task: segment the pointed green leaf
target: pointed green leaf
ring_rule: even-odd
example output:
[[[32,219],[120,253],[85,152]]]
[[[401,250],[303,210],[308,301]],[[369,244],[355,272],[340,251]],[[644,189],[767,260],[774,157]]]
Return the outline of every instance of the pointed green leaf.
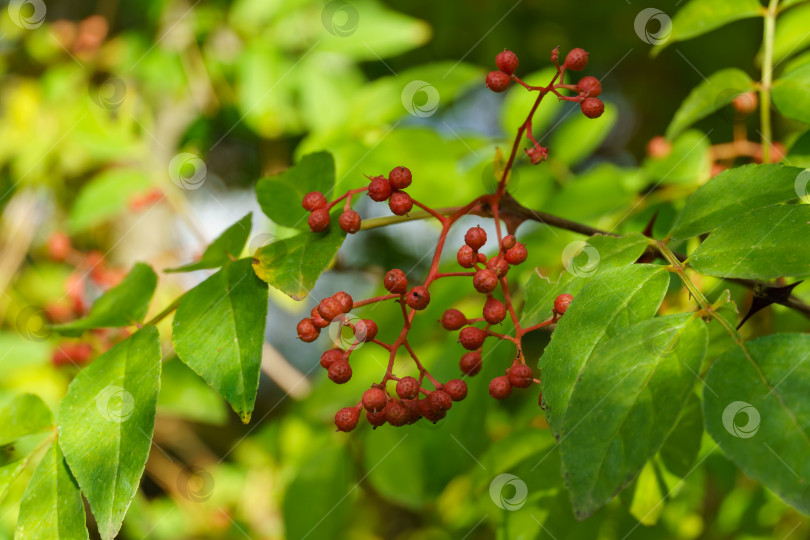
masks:
[[[582,370],[573,388],[562,425],[561,440],[561,456],[570,496],[576,517],[583,519],[608,502],[625,486],[633,480],[648,459],[654,456],[672,430],[695,382],[708,342],[706,324],[691,312],[645,320],[622,329],[621,333],[600,345]]]
[[[741,216],[736,220],[720,226],[693,252],[689,255],[688,264],[697,271],[705,274],[722,277],[765,279],[787,276],[801,276],[810,275],[810,250],[807,242],[810,237],[810,205],[777,205],[755,210]]]
[[[630,265],[599,273],[590,280],[575,297],[565,314],[560,320],[539,362],[542,373],[542,389],[548,418],[553,432],[557,435],[562,430],[568,404],[574,384],[591,359],[600,342],[625,331],[628,326],[654,316],[663,299],[669,284],[669,274],[661,266],[647,265]]]
[[[726,455],[749,476],[761,482],[785,501],[805,514],[810,514],[810,410],[807,397],[810,393],[810,364],[807,360],[810,349],[810,334],[777,334],[756,339],[745,344],[750,359],[743,350],[736,348],[717,358],[705,378],[704,414],[707,431],[721,447]]]
[[[694,392],[689,398],[674,429],[665,442],[660,451],[660,457],[667,470],[682,478],[686,477],[692,470],[700,449],[703,432],[703,426],[702,405],[700,400]]]
[[[690,0],[673,16],[671,24],[671,33],[668,39],[655,47],[652,54],[657,55],[662,49],[671,43],[691,39],[735,21],[763,15],[763,8],[757,0]]]
[[[69,335],[80,335],[83,331],[95,328],[129,326],[143,321],[146,314],[157,284],[157,276],[150,266],[138,262],[120,284],[104,293],[93,305],[87,317],[66,324],[54,326],[55,331]]]
[[[250,259],[243,259],[224,266],[221,270],[187,293],[181,302],[174,317],[172,342],[179,358],[205,380],[228,402],[244,423],[249,422],[257,394],[268,305],[268,286],[257,278],[252,268]]]
[[[38,395],[25,393],[15,396],[0,408],[0,446],[11,444],[18,438],[52,429],[54,425],[53,416],[49,408]]]
[[[251,229],[252,213],[248,214],[227,229],[207,247],[198,262],[175,268],[165,270],[165,272],[187,272],[204,269],[216,268],[222,266],[228,262],[239,257],[247,241]]]
[[[777,65],[786,58],[800,52],[810,44],[810,34],[807,30],[808,20],[810,20],[810,5],[802,5],[788,11],[777,18],[775,29],[773,44],[773,60]],[[780,7],[784,8],[788,4],[784,1]]]
[[[327,152],[316,152],[302,157],[300,161],[283,172],[275,176],[259,180],[256,185],[256,193],[259,204],[266,215],[276,223],[288,227],[292,227],[309,231],[307,221],[309,212],[302,207],[302,201],[305,194],[314,191],[319,191],[327,195],[331,192],[335,181],[335,167],[334,160],[331,154]]]
[[[15,532],[15,540],[55,540],[59,539],[74,540],[89,537],[85,524],[85,511],[79,489],[69,471],[57,444],[55,441],[40,462],[31,479],[21,500],[19,516]]]
[[[161,355],[158,331],[149,325],[113,347],[80,372],[70,385],[68,392],[61,404],[58,416],[59,444],[72,473],[89,503],[103,540],[112,539],[118,533],[127,510],[137,490],[151,446],[155,417],[161,365]]]
[[[543,321],[552,316],[554,299],[561,294],[570,294],[576,296],[590,279],[599,272],[631,264],[640,258],[649,244],[648,239],[638,232],[621,237],[615,237],[603,235],[595,235],[589,238],[579,246],[580,254],[572,259],[576,265],[581,257],[584,271],[576,271],[576,266],[568,266],[572,271],[564,271],[556,282],[551,281],[536,270],[530,277],[526,286],[525,300],[521,320],[522,326],[527,327]]]
[[[810,124],[810,63],[787,73],[774,82],[772,92],[774,104],[779,111],[785,116],[804,123]]]
[[[750,210],[797,199],[796,179],[803,169],[772,164],[738,166],[724,171],[696,190],[687,200],[685,206],[676,219],[668,236],[678,240],[696,236],[708,232]]]
[[[736,68],[729,68],[714,73],[706,80],[693,89],[677,110],[666,132],[667,139],[673,139],[692,124],[731,103],[733,99],[737,94],[754,89],[754,83],[746,73]]]
[[[339,210],[332,215],[332,222],[328,230],[320,233],[304,232],[290,238],[278,241],[262,247],[254,255],[253,266],[256,276],[297,300],[305,298],[336,255],[347,234],[337,224]]]

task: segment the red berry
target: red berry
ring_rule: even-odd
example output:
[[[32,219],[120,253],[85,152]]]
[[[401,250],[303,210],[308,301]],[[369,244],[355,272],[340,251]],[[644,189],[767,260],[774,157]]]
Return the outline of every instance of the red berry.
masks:
[[[392,269],[385,274],[384,281],[384,286],[390,293],[401,294],[407,291],[408,281],[403,271],[398,269]]]
[[[484,263],[487,259],[486,260],[486,256],[484,253],[478,252],[476,258],[478,263]]]
[[[401,403],[403,407],[407,412],[407,417],[406,424],[412,424],[419,420],[422,416],[421,412],[421,408],[418,401],[415,399],[402,399]]]
[[[748,115],[754,112],[758,105],[758,98],[756,93],[752,91],[742,93],[735,96],[732,101],[732,105],[736,111],[742,115]]]
[[[490,396],[496,399],[501,400],[505,399],[511,394],[512,386],[508,377],[504,375],[493,378],[489,385],[489,392]]]
[[[563,66],[567,69],[575,71],[581,71],[587,66],[589,53],[580,48],[573,48],[567,55]]]
[[[344,359],[337,359],[328,367],[328,375],[329,379],[338,384],[342,384],[348,382],[351,378],[352,374],[352,370],[348,361]]]
[[[442,390],[437,390],[430,393],[427,398],[430,406],[433,409],[437,409],[445,411],[450,409],[452,406],[452,400],[449,394]]]
[[[426,308],[430,301],[430,295],[428,289],[422,286],[417,286],[410,290],[405,297],[406,304],[416,310],[422,310]]]
[[[362,319],[354,324],[355,337],[360,341],[365,342],[370,342],[375,338],[378,332],[377,324],[373,320],[367,319]]]
[[[311,320],[307,318],[302,320],[298,323],[297,328],[298,338],[305,342],[311,342],[315,340],[319,335],[320,329],[315,326]]]
[[[352,309],[353,305],[353,300],[351,296],[347,293],[343,291],[339,291],[331,297],[338,301],[344,314],[347,313]]]
[[[444,328],[448,330],[457,330],[463,327],[468,321],[461,311],[452,308],[447,310],[446,310],[442,316],[441,322]]]
[[[72,248],[70,238],[66,233],[57,231],[53,233],[48,239],[47,245],[49,258],[54,261],[63,261],[69,254]]]
[[[569,294],[562,294],[557,296],[554,302],[554,311],[560,315],[564,314],[573,299],[573,296]]]
[[[482,365],[482,360],[480,352],[468,352],[462,356],[459,363],[461,371],[467,375],[473,376],[480,372]]]
[[[390,196],[393,190],[388,180],[381,176],[373,178],[369,185],[368,194],[371,199],[377,202],[381,202],[387,200]]]
[[[506,49],[496,56],[496,65],[498,69],[508,75],[512,75],[517,68],[519,63],[518,57],[510,50]]]
[[[466,327],[459,332],[459,341],[465,349],[472,351],[476,350],[482,346],[487,336],[486,330],[474,327]]]
[[[501,71],[492,71],[486,75],[486,87],[495,92],[498,93],[505,91],[508,87],[511,80],[509,75]]]
[[[323,368],[327,369],[336,361],[341,360],[348,361],[348,354],[346,351],[339,349],[331,349],[324,352],[321,356],[320,360],[320,364]]]
[[[583,100],[580,105],[583,113],[586,117],[593,119],[600,117],[604,111],[604,103],[597,98],[593,97],[588,97]]]
[[[515,236],[511,235],[507,235],[502,239],[501,246],[504,251],[505,251],[515,246],[516,240]]]
[[[531,368],[524,364],[516,363],[508,371],[508,378],[511,385],[517,388],[527,388],[532,385],[534,376]]]
[[[325,197],[321,192],[317,191],[313,191],[306,194],[302,200],[302,204],[303,208],[309,211],[313,211],[322,208],[326,207],[328,203]]]
[[[411,210],[413,206],[413,200],[405,191],[394,191],[391,195],[389,201],[389,209],[396,215],[400,215],[400,216],[408,214]]]
[[[486,301],[483,310],[483,317],[489,324],[493,325],[501,323],[505,319],[507,310],[505,305],[500,301],[490,296]]]
[[[316,307],[311,310],[311,320],[313,324],[316,328],[321,329],[329,326],[330,322],[322,318],[319,313]]]
[[[361,226],[361,216],[355,211],[349,210],[341,213],[339,217],[339,225],[341,229],[350,234],[353,234],[359,231]]]
[[[509,265],[503,257],[499,257],[495,256],[487,261],[485,266],[489,269],[493,270],[498,277],[502,277],[506,275],[509,269]]]
[[[442,419],[446,416],[446,409],[441,409],[433,406],[430,400],[426,398],[418,402],[420,406],[420,410],[423,416],[428,420],[434,423],[434,424]]]
[[[404,425],[408,422],[410,414],[406,408],[397,400],[390,400],[386,405],[384,410],[387,422],[391,425],[397,427]]]
[[[366,417],[370,425],[371,425],[375,428],[381,426],[386,422],[385,410],[374,412],[366,411]]]
[[[487,237],[486,231],[479,226],[468,229],[465,235],[465,243],[471,248],[476,251],[482,247],[486,243]]]
[[[359,420],[359,410],[355,407],[347,407],[339,410],[335,416],[335,424],[338,431],[349,432],[355,428]]]
[[[663,158],[670,154],[673,145],[662,136],[655,136],[647,143],[646,150],[648,155],[653,158]]]
[[[326,230],[330,223],[330,218],[329,211],[325,208],[320,208],[313,211],[308,218],[308,224],[312,232],[320,232]]]
[[[399,380],[396,386],[396,394],[402,399],[412,399],[418,396],[420,386],[418,381],[414,377],[406,376]]]
[[[327,321],[331,321],[343,313],[343,307],[339,301],[333,297],[330,297],[322,300],[317,308],[318,312],[323,319]]]
[[[525,245],[519,242],[517,242],[514,247],[506,251],[504,256],[507,262],[512,265],[517,265],[523,263],[527,259],[528,253]]]
[[[403,166],[397,166],[389,174],[389,182],[392,188],[399,190],[407,188],[412,183],[412,175],[410,170]]]
[[[462,401],[467,395],[468,391],[466,383],[459,379],[452,379],[443,385],[443,389],[450,397],[454,401]]]
[[[496,272],[490,269],[482,269],[477,271],[473,277],[473,284],[475,289],[479,292],[486,294],[492,292],[497,287],[498,279]]]
[[[580,95],[584,95],[588,97],[597,97],[601,94],[602,90],[601,84],[597,78],[592,76],[584,76],[577,84],[577,90]]]
[[[380,411],[384,409],[388,400],[388,397],[385,391],[377,387],[373,387],[365,391],[362,397],[362,402],[363,406],[367,411],[374,412]]]
[[[474,263],[476,259],[476,255],[474,251],[469,245],[464,245],[459,248],[457,255],[457,260],[460,266],[467,268],[472,268]]]

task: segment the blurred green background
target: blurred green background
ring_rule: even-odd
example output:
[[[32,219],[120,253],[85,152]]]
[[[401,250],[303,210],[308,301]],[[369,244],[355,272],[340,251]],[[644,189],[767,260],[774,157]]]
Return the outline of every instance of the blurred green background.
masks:
[[[548,98],[535,123],[535,134],[551,148],[551,161],[533,169],[521,158],[510,186],[522,204],[606,229],[638,232],[657,211],[656,232],[666,230],[683,196],[710,177],[709,144],[731,140],[733,123],[725,113],[714,114],[676,141],[672,156],[654,161],[644,155],[648,140],[663,132],[683,98],[710,73],[727,66],[739,66],[756,79],[762,20],[739,21],[696,40],[676,43],[654,59],[632,26],[642,4],[620,1],[547,2],[319,1],[48,0],[0,13],[0,247],[0,399],[25,391],[38,393],[54,408],[79,368],[57,359],[58,351],[75,344],[41,334],[17,331],[37,309],[55,321],[73,316],[141,259],[159,270],[190,261],[229,224],[257,206],[251,189],[257,179],[285,169],[304,153],[324,149],[336,155],[339,189],[358,186],[369,176],[405,164],[414,172],[413,196],[441,207],[465,202],[491,185],[495,146],[504,148],[529,107],[520,87],[498,96],[484,90],[483,79],[498,52],[509,47],[520,56],[520,75],[537,84],[546,84],[551,48],[583,47],[592,54],[586,73],[602,79],[607,113],[592,123]],[[470,381],[470,396],[438,424],[333,433],[333,412],[352,403],[383,370],[374,351],[360,349],[350,384],[331,386],[316,362],[327,342],[308,347],[295,339],[294,323],[322,296],[344,288],[356,298],[376,294],[383,271],[397,265],[418,277],[436,229],[422,222],[350,237],[331,271],[322,277],[308,302],[297,303],[272,290],[267,335],[272,352],[266,362],[252,424],[243,427],[221,399],[176,358],[165,362],[154,444],[141,489],[128,513],[120,538],[344,538],[449,539],[506,538],[707,539],[808,538],[810,522],[737,470],[702,432],[699,409],[685,413],[685,427],[665,445],[671,453],[701,447],[687,470],[672,472],[657,459],[612,503],[584,523],[574,521],[551,437],[533,390],[497,404],[487,396],[486,385],[508,363],[512,350],[493,350],[481,375]],[[464,292],[442,284],[411,338],[439,380],[457,376],[460,347],[434,324],[445,304],[476,309]],[[549,274],[561,271],[560,252],[579,236],[529,224],[520,231],[530,249],[530,264]],[[806,319],[778,307],[758,314],[744,330],[750,336],[782,330],[806,330]],[[0,538],[11,538],[28,471],[11,484],[0,506]],[[490,483],[503,472],[516,475],[529,491],[522,508],[507,511],[498,504],[513,497],[510,485],[491,495]],[[204,275],[162,275],[153,314]],[[290,234],[256,212],[251,248]],[[48,257],[54,233],[67,233],[78,251],[63,262]],[[390,306],[371,309],[384,337],[397,332],[399,312]],[[796,125],[777,118],[776,139],[791,142]],[[690,306],[686,294],[674,294],[665,305],[674,312]],[[119,336],[97,335],[89,343],[96,353]],[[712,344],[715,354],[730,345],[715,327]],[[651,3],[670,15],[678,9],[673,1]],[[732,286],[733,299],[747,304],[749,292]],[[549,337],[534,336],[534,362]],[[653,181],[661,184],[652,197],[639,196]],[[703,283],[715,298],[722,293],[708,277]],[[387,214],[362,203],[363,216]],[[756,122],[742,125],[755,138]]]

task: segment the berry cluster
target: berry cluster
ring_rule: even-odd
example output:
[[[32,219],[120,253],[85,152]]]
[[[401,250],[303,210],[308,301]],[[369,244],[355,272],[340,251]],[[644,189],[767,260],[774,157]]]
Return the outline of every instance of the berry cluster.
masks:
[[[499,93],[505,91],[513,80],[529,90],[539,92],[538,100],[527,122],[521,129],[525,129],[527,138],[534,144],[525,151],[532,164],[538,164],[548,158],[548,148],[541,146],[533,137],[530,120],[534,110],[545,95],[550,92],[562,100],[579,103],[582,113],[589,118],[598,118],[604,113],[604,103],[598,98],[602,90],[600,81],[592,76],[585,76],[576,84],[564,84],[564,75],[566,71],[583,71],[587,65],[589,53],[580,48],[574,48],[567,55],[562,65],[559,64],[559,46],[552,51],[551,59],[557,70],[551,82],[546,86],[533,86],[524,82],[514,73],[519,63],[518,57],[511,50],[505,50],[496,56],[496,65],[498,70],[487,73],[485,84],[491,90]],[[560,90],[576,91],[577,96],[566,96],[560,93]]]
[[[480,317],[469,318],[455,307],[444,310],[440,322],[445,329],[459,332],[458,341],[466,351],[460,358],[459,367],[464,376],[474,376],[482,370],[483,347],[487,337],[514,343],[516,352],[508,369],[489,383],[489,394],[496,399],[506,399],[514,388],[528,388],[540,381],[525,361],[521,339],[529,332],[555,323],[566,311],[573,297],[565,293],[555,300],[551,318],[531,326],[522,327],[512,303],[507,275],[511,267],[526,262],[528,250],[513,234],[520,222],[501,214],[501,202],[506,193],[506,183],[524,132],[534,146],[526,151],[534,164],[547,158],[548,149],[540,146],[531,133],[531,121],[543,97],[552,92],[560,99],[579,103],[583,113],[592,118],[602,115],[604,106],[597,97],[601,92],[601,84],[593,77],[585,77],[576,85],[563,84],[565,70],[580,71],[587,65],[588,53],[581,49],[573,49],[560,67],[556,48],[551,56],[558,72],[547,87],[528,86],[514,74],[518,64],[518,57],[507,49],[495,57],[498,70],[487,75],[486,86],[498,92],[504,91],[513,80],[540,95],[519,130],[495,193],[481,195],[462,207],[437,210],[417,201],[404,191],[413,181],[410,169],[396,166],[387,176],[373,176],[366,187],[349,190],[330,203],[320,191],[305,194],[301,205],[310,212],[308,224],[315,233],[329,229],[331,208],[345,200],[337,225],[349,234],[361,230],[362,217],[350,207],[353,197],[365,191],[373,201],[386,202],[394,215],[408,216],[415,205],[440,223],[441,229],[427,276],[421,283],[412,284],[401,269],[390,269],[381,280],[388,294],[357,301],[343,291],[323,300],[297,325],[298,338],[309,343],[316,340],[323,329],[335,323],[341,332],[348,327],[355,336],[350,346],[329,349],[322,354],[320,363],[334,383],[343,384],[352,378],[351,355],[361,344],[373,344],[387,350],[389,361],[381,381],[370,385],[356,405],[339,410],[334,418],[338,431],[351,431],[357,426],[362,410],[374,429],[386,423],[393,426],[411,424],[423,418],[434,423],[443,418],[454,402],[463,400],[467,394],[467,384],[459,378],[443,383],[435,379],[422,364],[407,338],[415,317],[431,303],[430,287],[437,279],[452,278],[471,278],[473,288],[484,297]],[[469,214],[493,217],[496,232],[495,253],[489,256],[482,251],[488,240],[486,231],[478,225],[468,230],[455,258],[464,271],[440,273],[439,265],[450,229],[461,217]],[[404,325],[391,343],[377,339],[378,327],[374,321],[357,317],[351,311],[373,303],[387,301],[399,303]],[[413,361],[417,376],[396,376],[393,371],[395,357],[403,349]],[[493,330],[509,317],[513,332],[504,333]],[[562,96],[560,89],[577,91],[578,97]]]

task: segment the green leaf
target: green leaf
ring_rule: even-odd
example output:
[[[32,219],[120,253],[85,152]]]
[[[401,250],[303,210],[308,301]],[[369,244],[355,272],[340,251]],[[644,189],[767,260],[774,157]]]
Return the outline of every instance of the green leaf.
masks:
[[[809,490],[810,476],[810,413],[807,398],[810,393],[810,362],[805,362],[810,345],[810,334],[777,334],[756,339],[745,344],[749,359],[741,348],[736,348],[717,358],[705,378],[704,414],[707,431],[721,447],[726,455],[749,476],[759,481],[789,504],[806,514],[810,514]]]
[[[738,20],[759,16],[763,15],[763,8],[757,0],[691,0],[674,15],[671,24],[671,33],[668,39],[655,47],[652,55],[658,55],[663,48],[671,43],[691,39]]]
[[[691,312],[645,320],[622,329],[621,333],[600,345],[577,377],[562,424],[561,441],[561,457],[575,516],[583,519],[608,502],[625,486],[630,483],[648,459],[654,456],[673,428],[695,382],[709,340],[705,323]]]
[[[39,396],[27,393],[15,396],[0,408],[0,447],[13,443],[18,439],[25,436],[49,430],[54,427],[53,415],[48,407]]]
[[[695,394],[691,394],[686,404],[682,409],[680,419],[660,450],[660,457],[667,470],[682,478],[686,477],[692,470],[700,449],[703,432],[703,421],[701,400]]]
[[[654,526],[657,522],[665,507],[665,503],[668,492],[659,477],[659,472],[654,462],[648,461],[643,467],[635,482],[635,488],[632,494],[632,502],[629,509],[630,514],[642,524],[648,526]]]
[[[706,233],[721,225],[739,217],[743,213],[755,209],[798,198],[795,185],[797,177],[803,169],[772,164],[738,166],[724,171],[696,190],[687,200],[685,206],[673,223],[669,236],[677,240],[684,239]]]
[[[590,279],[576,296],[557,326],[539,362],[542,373],[542,389],[548,418],[553,432],[558,435],[562,429],[570,396],[575,383],[591,358],[600,342],[625,331],[627,327],[637,322],[653,317],[662,301],[669,284],[669,275],[662,267],[651,265],[631,265],[602,272]]]
[[[256,192],[258,201],[264,213],[274,222],[287,227],[309,230],[307,222],[309,212],[302,207],[302,200],[305,194],[314,191],[319,191],[327,195],[332,191],[335,179],[335,167],[334,160],[331,154],[327,152],[318,152],[303,156],[299,162],[276,176],[259,180],[256,185]]]
[[[711,142],[707,135],[697,130],[688,130],[677,137],[672,143],[672,149],[666,156],[658,158],[649,157],[644,161],[643,170],[654,181],[663,184],[681,184],[694,185],[709,178],[712,164],[710,150]]]
[[[130,326],[143,321],[157,284],[157,276],[150,266],[138,262],[120,284],[104,293],[93,305],[87,317],[66,324],[53,326],[54,331],[70,335],[78,335],[85,331],[93,328]]]
[[[227,406],[216,392],[210,387],[195,373],[177,358],[164,362],[161,375],[161,391],[158,399],[157,414],[216,425],[226,425],[228,418],[228,411]]]
[[[764,279],[788,276],[801,276],[810,275],[810,251],[807,247],[807,241],[810,231],[810,205],[777,205],[755,210],[740,216],[734,221],[720,226],[688,257],[688,264],[697,271],[706,274],[721,277]]]
[[[736,68],[729,68],[714,73],[706,80],[693,89],[677,110],[671,122],[666,131],[666,137],[671,140],[678,136],[681,132],[692,124],[731,103],[736,95],[754,89],[754,83],[746,73]]]
[[[58,444],[54,441],[37,467],[25,491],[20,504],[20,510],[15,533],[15,540],[34,539],[50,540],[59,539],[72,540],[89,537],[85,524],[85,511],[79,489],[69,471],[61,453]]]
[[[554,299],[559,295],[567,293],[576,296],[592,277],[603,271],[634,263],[642,255],[649,244],[648,239],[639,233],[632,233],[626,236],[618,237],[594,235],[577,247],[582,255],[573,258],[573,264],[581,263],[582,272],[577,271],[578,266],[568,266],[574,271],[564,271],[556,282],[551,281],[536,269],[527,282],[521,325],[527,327],[543,321],[552,316]]]
[[[222,266],[233,259],[238,258],[244,248],[251,230],[252,212],[248,214],[226,230],[208,246],[198,262],[175,268],[165,270],[165,272],[186,272],[204,269],[216,268]]]
[[[124,211],[132,197],[147,190],[152,184],[148,174],[138,169],[114,168],[105,171],[96,176],[84,185],[78,195],[71,209],[68,224],[71,233],[76,233],[101,223]]]
[[[58,418],[59,444],[72,473],[89,503],[103,540],[113,539],[120,528],[125,514],[135,494],[149,454],[154,426],[161,365],[160,341],[157,329],[149,325],[113,347],[80,372],[70,385],[67,394],[61,402]]]
[[[810,34],[807,30],[807,24],[810,19],[810,5],[804,5],[788,11],[777,18],[775,29],[773,45],[773,60],[777,64],[786,58],[796,53],[800,52],[810,44]],[[784,1],[780,7],[784,8],[788,4]]]
[[[347,234],[336,224],[340,210],[336,210],[331,217],[332,222],[328,230],[320,233],[304,232],[290,238],[274,242],[259,249],[253,257],[253,266],[256,276],[297,300],[301,300],[307,296],[319,277],[331,262],[337,253]]]
[[[552,132],[549,158],[558,160],[570,167],[577,165],[598,148],[607,137],[615,124],[618,117],[618,111],[612,104],[606,103],[604,113],[598,119],[590,119],[581,114],[575,114]]]
[[[810,124],[810,63],[796,69],[786,74],[774,82],[772,92],[774,104],[779,111],[785,116],[801,122]]]
[[[250,259],[244,259],[225,265],[222,269],[186,294],[178,307],[173,323],[172,341],[178,357],[199,375],[225,399],[245,423],[249,422],[255,402],[258,387],[268,304],[268,287],[258,279],[252,269]]]

